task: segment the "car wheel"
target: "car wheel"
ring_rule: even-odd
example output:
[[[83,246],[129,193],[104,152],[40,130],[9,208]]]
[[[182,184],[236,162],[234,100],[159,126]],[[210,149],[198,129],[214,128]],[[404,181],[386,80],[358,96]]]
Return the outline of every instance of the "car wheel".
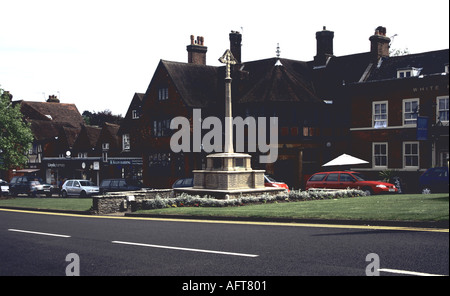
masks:
[[[87,195],[85,191],[82,191],[80,194],[80,198],[84,198],[88,196]]]
[[[67,192],[66,191],[62,191],[61,195],[62,195],[63,198],[67,198],[68,196]]]

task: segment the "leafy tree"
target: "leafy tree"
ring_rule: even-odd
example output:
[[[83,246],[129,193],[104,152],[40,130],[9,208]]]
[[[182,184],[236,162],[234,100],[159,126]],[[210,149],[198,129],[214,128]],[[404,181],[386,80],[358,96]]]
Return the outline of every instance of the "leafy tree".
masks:
[[[86,124],[89,125],[97,126],[101,126],[106,122],[120,125],[120,124],[123,119],[123,118],[120,114],[118,115],[114,115],[109,109],[105,109],[107,110],[97,112],[83,111],[82,115]]]
[[[33,140],[33,136],[29,124],[23,121],[21,112],[20,111],[20,105],[12,106],[12,95],[0,88],[0,170],[6,170],[24,166],[28,161],[27,153],[31,146]]]

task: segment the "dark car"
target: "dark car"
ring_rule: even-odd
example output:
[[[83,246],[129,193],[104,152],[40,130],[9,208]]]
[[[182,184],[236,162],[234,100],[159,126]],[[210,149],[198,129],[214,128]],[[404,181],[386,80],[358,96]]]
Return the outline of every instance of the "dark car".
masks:
[[[39,178],[32,176],[14,176],[11,180],[9,186],[9,191],[12,196],[16,196],[19,194],[26,194],[29,196],[36,196],[41,194],[45,194],[49,198],[52,194],[54,189],[52,185],[46,184]]]
[[[141,190],[144,186],[142,183],[137,180],[127,179],[106,179],[101,182],[100,186],[100,192],[101,194],[109,192],[131,191]]]
[[[354,189],[359,189],[363,191],[368,195],[376,194],[391,193],[398,193],[398,189],[396,188],[394,184],[384,182],[376,181],[371,181],[366,177],[358,172],[348,171],[333,171],[329,172],[323,172],[312,175],[309,179],[306,184],[306,190],[317,188],[330,189],[345,189],[349,188]]]
[[[173,189],[178,188],[193,187],[193,178],[182,178],[184,179],[179,179],[176,181],[174,183],[172,187]]]
[[[449,192],[449,176],[448,167],[434,167],[436,168],[431,168],[426,171],[419,179],[420,188],[422,193],[448,192]]]

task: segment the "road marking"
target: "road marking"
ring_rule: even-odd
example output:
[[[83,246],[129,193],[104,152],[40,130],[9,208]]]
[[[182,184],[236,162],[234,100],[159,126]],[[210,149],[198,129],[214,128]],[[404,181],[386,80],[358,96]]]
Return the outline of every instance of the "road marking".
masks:
[[[67,235],[56,234],[40,232],[30,231],[24,230],[12,229],[8,229],[8,231],[19,232],[23,233],[27,233],[41,235],[51,236],[58,237],[62,237],[67,238],[72,237]]]
[[[250,257],[254,258],[260,256],[258,255],[239,253],[228,252],[218,251],[199,249],[175,247],[158,245],[148,244],[130,242],[118,241],[112,241],[112,243],[129,245],[142,246],[156,248],[178,250],[196,252],[208,253],[225,255],[238,256],[246,257]]]
[[[371,230],[386,230],[405,231],[428,232],[432,232],[449,233],[449,229],[433,228],[404,227],[386,226],[355,225],[322,224],[302,223],[264,222],[242,221],[211,220],[192,219],[170,218],[161,218],[139,217],[123,217],[111,216],[71,214],[65,213],[56,213],[25,210],[7,209],[0,208],[0,211],[27,213],[47,215],[78,217],[88,218],[111,219],[140,220],[154,221],[171,222],[205,223],[222,224],[254,225],[271,226],[309,227],[324,228],[360,229]]]
[[[387,272],[392,273],[409,275],[420,276],[447,276],[445,275],[432,274],[426,273],[409,271],[392,269],[384,268],[382,269],[378,269],[378,271],[383,272]]]

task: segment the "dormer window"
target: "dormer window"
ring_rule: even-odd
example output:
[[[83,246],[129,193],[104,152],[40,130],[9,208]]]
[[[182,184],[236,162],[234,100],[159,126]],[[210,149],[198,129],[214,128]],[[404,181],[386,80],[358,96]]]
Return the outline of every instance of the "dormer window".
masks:
[[[397,69],[397,78],[403,78],[414,77],[419,76],[420,72],[421,72],[422,68],[407,67],[409,68],[405,68]]]

